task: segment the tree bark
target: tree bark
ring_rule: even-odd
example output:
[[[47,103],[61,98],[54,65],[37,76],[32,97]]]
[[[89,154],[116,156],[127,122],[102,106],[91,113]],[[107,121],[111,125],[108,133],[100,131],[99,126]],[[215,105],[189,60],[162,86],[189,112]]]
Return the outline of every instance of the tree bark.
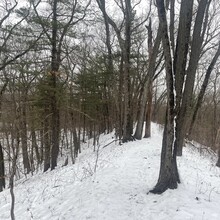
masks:
[[[3,149],[1,143],[0,144],[0,192],[4,190],[3,189],[5,188],[5,173],[4,158]]]
[[[21,120],[20,124],[21,130],[21,143],[22,151],[23,161],[24,169],[27,174],[30,173],[31,169],[30,164],[28,152],[27,139],[27,130],[26,113],[26,109],[27,97],[26,99],[27,94],[23,94],[23,102],[21,106]]]
[[[174,100],[174,77],[172,65],[173,65],[172,60],[171,53],[170,42],[168,34],[167,21],[165,9],[163,0],[157,0],[157,5],[159,18],[162,29],[162,43],[164,51],[165,62],[166,74],[167,96],[167,103],[166,118],[162,144],[161,161],[159,177],[158,181],[155,187],[150,192],[158,194],[162,193],[168,189],[175,189],[180,181],[177,167],[176,158],[176,148],[174,148],[174,143],[175,139],[174,132],[174,121],[175,113],[174,109],[175,105]]]
[[[148,88],[148,94],[146,112],[146,118],[145,129],[145,133],[144,138],[148,138],[151,137],[151,124],[152,108],[152,101],[153,97],[152,90],[152,83],[151,83]]]
[[[184,140],[186,134],[189,121],[190,113],[192,102],[192,97],[195,79],[195,76],[200,56],[203,39],[203,35],[202,32],[207,28],[203,26],[203,22],[206,10],[208,10],[207,5],[208,0],[201,0],[199,3],[195,21],[193,33],[193,37],[191,50],[188,67],[186,71],[186,76],[184,88],[183,87],[182,80],[176,80],[181,82],[181,86],[175,86],[179,88],[177,91],[177,114],[176,125],[177,123],[176,130],[177,138],[175,144],[177,148],[177,155],[180,156],[182,155],[182,151]],[[188,10],[190,14],[186,14],[188,17],[192,12],[191,6]],[[179,99],[181,102],[181,106],[179,109]],[[189,26],[188,22],[184,25]],[[188,0],[185,4],[189,4]],[[184,15],[187,11],[183,11]],[[180,93],[180,99],[178,94]],[[179,77],[183,77],[182,75]],[[174,72],[177,73],[178,71]]]
[[[123,137],[122,141],[125,142],[134,140],[133,139],[132,135],[133,133],[133,127],[132,118],[131,111],[132,113],[131,104],[131,89],[130,68],[130,59],[131,39],[131,30],[132,14],[131,1],[129,0],[125,2],[125,39],[124,44],[122,50],[122,55],[124,58],[124,69],[123,73],[124,81],[124,89],[123,93],[124,97],[124,104],[123,133]]]
[[[52,36],[51,40],[52,46],[51,57],[52,55],[51,64],[51,70],[49,80],[50,85],[51,89],[51,104],[50,102],[51,108],[52,117],[51,120],[51,145],[52,143],[51,150],[51,170],[53,170],[57,165],[57,161],[59,150],[60,127],[59,113],[58,102],[57,81],[58,74],[60,63],[60,51],[58,51],[57,46],[58,29],[57,12],[57,7],[58,1],[56,0],[53,3],[53,8],[52,29]]]

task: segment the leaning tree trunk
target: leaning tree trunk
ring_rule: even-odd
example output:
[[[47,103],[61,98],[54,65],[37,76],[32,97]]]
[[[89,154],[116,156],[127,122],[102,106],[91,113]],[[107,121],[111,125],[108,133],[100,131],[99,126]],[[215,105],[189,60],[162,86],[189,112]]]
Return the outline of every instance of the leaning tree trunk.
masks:
[[[192,131],[197,115],[198,111],[202,104],[203,99],[206,89],[208,85],[209,80],[213,69],[220,55],[220,42],[217,50],[206,72],[204,80],[199,93],[194,109],[190,123],[188,134],[188,135],[191,140],[191,135]]]
[[[140,110],[138,118],[137,125],[134,137],[140,140],[142,137],[143,126],[145,117],[144,118],[144,114],[146,111],[146,105],[147,107],[147,119],[150,120],[152,119],[148,117],[151,115],[151,106],[152,102],[149,91],[152,88],[153,78],[155,74],[155,68],[156,60],[158,53],[161,40],[161,27],[159,26],[156,38],[154,45],[153,44],[153,38],[152,36],[151,21],[147,27],[148,31],[148,40],[149,60],[149,64],[148,68],[147,79],[144,86],[144,90],[140,101]],[[149,121],[145,122],[148,123],[147,127],[147,135],[146,133],[146,129],[145,132],[145,136],[143,137],[150,137],[150,132],[149,134],[150,126]]]

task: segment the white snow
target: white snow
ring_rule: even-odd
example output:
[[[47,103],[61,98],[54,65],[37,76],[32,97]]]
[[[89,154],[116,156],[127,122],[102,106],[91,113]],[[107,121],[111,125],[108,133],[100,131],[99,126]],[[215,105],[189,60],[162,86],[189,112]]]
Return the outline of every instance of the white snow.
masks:
[[[104,145],[112,141],[111,135],[108,135],[100,137],[100,148],[98,156],[97,171],[94,173],[97,152],[93,153],[93,147],[86,145],[86,149],[80,155],[75,165],[69,165],[65,167],[60,167],[52,171],[44,173],[39,173],[31,177],[25,178],[16,182],[15,191],[16,204],[15,205],[15,212],[16,220],[28,220],[32,219],[39,220],[108,220],[197,220],[220,220],[220,169],[215,166],[215,162],[208,157],[201,155],[191,147],[184,148],[183,156],[178,161],[181,183],[176,190],[167,190],[164,194],[160,195],[148,194],[149,190],[153,188],[157,181],[160,163],[160,156],[162,136],[162,132],[158,125],[152,123],[152,138],[127,143],[120,146],[114,143],[108,146],[103,148]],[[10,195],[8,189],[0,193],[0,220],[10,219]]]

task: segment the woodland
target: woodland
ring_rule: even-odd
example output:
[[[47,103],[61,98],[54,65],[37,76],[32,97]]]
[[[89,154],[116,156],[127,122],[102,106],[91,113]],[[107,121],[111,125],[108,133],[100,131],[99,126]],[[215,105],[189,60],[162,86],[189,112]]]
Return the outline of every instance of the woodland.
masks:
[[[220,58],[220,2],[216,0],[154,0],[145,1],[138,0],[2,0],[0,4],[0,192],[9,186],[13,200],[14,181],[24,175],[53,170],[59,165],[59,157],[66,155],[65,165],[77,163],[77,157],[82,151],[81,144],[92,138],[94,151],[98,148],[99,136],[114,131],[115,135],[113,141],[121,145],[127,142],[136,142],[143,138],[151,138],[151,121],[164,125],[159,178],[151,193],[161,194],[168,189],[176,189],[180,181],[176,159],[182,155],[185,142],[194,140],[203,145],[208,146],[219,155],[215,165],[220,167]],[[12,202],[11,215],[14,220]]]

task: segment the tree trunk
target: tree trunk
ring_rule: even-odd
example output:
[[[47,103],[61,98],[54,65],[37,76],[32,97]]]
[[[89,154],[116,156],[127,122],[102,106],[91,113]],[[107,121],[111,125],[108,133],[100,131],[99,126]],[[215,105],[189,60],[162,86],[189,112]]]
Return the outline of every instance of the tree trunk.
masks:
[[[165,9],[163,0],[157,0],[157,5],[160,22],[162,29],[162,43],[164,51],[165,62],[166,74],[167,96],[167,103],[166,118],[162,144],[161,162],[160,169],[159,178],[157,183],[153,190],[150,191],[150,192],[158,194],[162,193],[169,188],[171,189],[175,189],[180,181],[177,167],[176,158],[176,149],[174,146],[175,137],[174,134],[174,119],[175,115],[174,106],[174,78],[172,65],[173,65],[172,61],[170,43],[168,34],[167,21]]]
[[[159,178],[157,183],[153,190],[149,191],[156,194],[160,194],[167,190],[168,189],[176,189],[177,187],[177,183],[180,183],[176,160],[176,150],[172,153],[173,150],[174,132],[173,116],[170,116],[168,112],[169,112],[168,105],[167,107],[166,120],[164,129],[162,145],[161,160]]]
[[[219,45],[214,57],[213,58],[206,72],[204,80],[198,96],[194,110],[192,114],[192,118],[191,119],[188,134],[190,138],[192,132],[193,126],[195,122],[198,111],[202,104],[202,102],[206,89],[208,85],[209,79],[211,75],[213,69],[220,55],[220,42]]]
[[[217,134],[215,142],[215,146],[218,151],[218,160],[216,164],[216,166],[220,167],[220,129],[219,127]]]
[[[51,89],[51,104],[50,102],[51,108],[51,115],[52,113],[51,120],[51,170],[53,170],[57,165],[57,160],[59,152],[60,127],[59,111],[58,102],[58,93],[57,89],[58,73],[61,60],[60,59],[60,55],[61,51],[58,51],[57,46],[58,29],[57,12],[57,7],[58,1],[56,0],[53,3],[53,9],[52,30],[52,36],[51,41],[52,45],[51,58],[52,56],[51,63],[51,73],[50,71],[49,81]]]
[[[177,126],[176,128],[177,138],[176,144],[177,150],[177,155],[180,156],[182,155],[182,150],[185,136],[188,129],[190,116],[191,112],[193,88],[194,88],[195,76],[200,56],[203,39],[204,35],[202,34],[206,28],[206,26],[203,26],[203,22],[205,13],[208,8],[207,4],[208,0],[201,0],[199,3],[195,21],[193,33],[193,37],[191,50],[189,62],[187,70],[185,71],[186,75],[185,84],[183,89],[183,83],[184,75],[180,75],[181,79],[180,81],[178,77],[175,83],[179,82],[180,84],[178,87],[176,83],[177,93],[176,103],[177,101],[177,108],[176,106],[177,116],[176,122]],[[187,16],[192,14],[192,4],[190,0],[190,2],[186,1],[185,5],[189,4],[191,6],[187,9],[190,13],[185,13],[188,11],[183,11],[183,15]],[[189,29],[188,24],[191,18],[187,17],[189,21],[186,20],[185,25],[187,31]],[[186,55],[185,55],[183,64],[185,65],[186,61]],[[175,75],[179,72],[176,70]],[[180,64],[176,65],[176,69]],[[175,53],[179,56],[178,52]],[[186,41],[185,44],[189,44]],[[181,101],[181,107],[179,106]],[[181,6],[184,5],[182,2]],[[190,38],[186,36],[187,39]],[[178,46],[178,41],[177,44]]]
[[[30,163],[28,154],[27,137],[27,132],[26,115],[26,100],[27,102],[26,96],[23,101],[23,103],[21,109],[21,120],[20,124],[21,128],[21,142],[22,150],[23,162],[25,173],[29,174],[31,170],[30,166]]]
[[[32,127],[31,133],[32,143],[32,147],[35,151],[36,156],[37,160],[37,163],[40,164],[41,162],[39,150],[37,143],[36,134],[34,129]]]
[[[44,134],[43,132],[44,138],[43,137],[44,145],[44,172],[46,172],[50,167],[50,150],[51,152],[50,144],[50,137],[49,122],[49,118],[47,117],[49,117],[46,113],[46,117],[44,121]]]
[[[123,93],[124,97],[124,112],[123,110],[124,115],[123,122],[123,142],[132,141],[133,139],[132,135],[133,133],[132,113],[131,104],[132,99],[131,90],[130,68],[130,59],[131,39],[131,30],[132,14],[131,1],[129,0],[125,2],[125,40],[122,49],[122,55],[124,58],[124,69],[123,73],[124,81],[124,89]]]
[[[1,143],[0,144],[0,192],[3,191],[4,187],[5,189],[5,171],[4,162],[4,158],[3,149]]]
[[[149,85],[148,90],[148,94],[146,114],[145,132],[144,138],[147,138],[151,137],[151,123],[152,107],[152,97],[153,99],[152,90],[152,85]]]
[[[0,193],[5,187],[5,164],[3,150],[2,144],[0,142]],[[1,90],[0,91],[0,119],[3,117],[1,117],[2,115],[2,98],[5,91],[7,87],[9,81],[7,77],[6,80],[6,81],[3,86]]]
[[[148,118],[150,120],[152,119],[148,117],[151,115],[151,106],[149,106],[149,104],[151,105],[152,104],[152,100],[148,100],[149,98],[153,99],[150,96],[149,89],[152,89],[152,84],[155,73],[156,60],[158,53],[161,40],[161,27],[159,26],[154,46],[152,46],[153,37],[152,36],[151,23],[150,21],[148,28],[147,26],[148,32],[148,40],[149,60],[149,64],[148,68],[147,79],[145,83],[144,84],[143,94],[141,98],[140,105],[140,110],[136,129],[134,137],[140,140],[142,137],[143,126],[145,117],[144,118],[144,114],[146,111],[146,107],[147,105],[147,110]],[[149,130],[149,120],[148,123],[148,127],[145,127]],[[148,131],[148,138],[150,134]]]

